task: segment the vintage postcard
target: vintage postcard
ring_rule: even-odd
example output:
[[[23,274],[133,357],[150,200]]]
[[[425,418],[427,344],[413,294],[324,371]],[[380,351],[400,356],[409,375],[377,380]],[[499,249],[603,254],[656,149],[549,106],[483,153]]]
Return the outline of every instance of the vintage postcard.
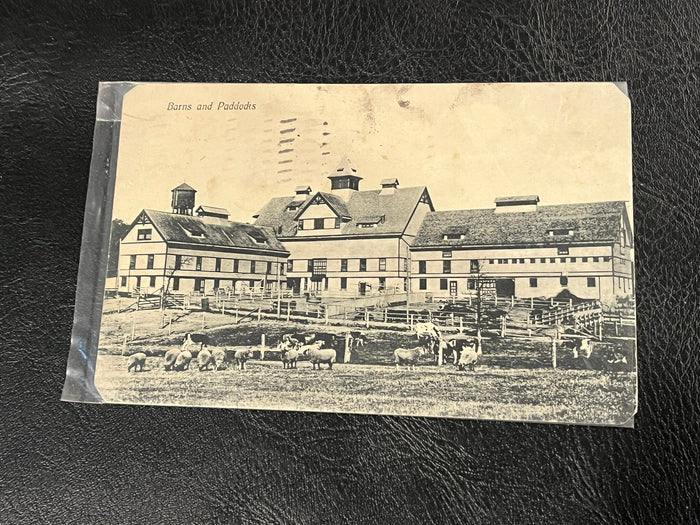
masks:
[[[101,122],[109,120],[111,144],[94,144],[105,151],[109,185],[102,212],[110,222],[108,254],[100,271],[94,341],[73,348],[87,360],[93,345],[95,360],[88,367],[96,401],[108,402],[467,418],[631,426],[637,403],[634,256],[632,209],[631,110],[624,83],[353,85],[193,84],[108,84],[101,84]]]

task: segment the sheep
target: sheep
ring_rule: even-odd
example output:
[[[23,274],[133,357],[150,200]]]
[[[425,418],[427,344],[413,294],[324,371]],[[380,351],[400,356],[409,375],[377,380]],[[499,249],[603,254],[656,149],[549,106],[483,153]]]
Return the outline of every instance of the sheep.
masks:
[[[252,358],[253,354],[252,349],[248,348],[246,349],[240,349],[235,351],[234,356],[234,362],[239,370],[245,370],[245,364],[248,359]]]
[[[293,348],[287,350],[283,352],[281,358],[283,362],[283,368],[287,368],[291,369],[292,368],[297,369],[297,362],[299,355],[298,351]]]
[[[415,365],[419,358],[426,353],[426,349],[421,346],[409,349],[397,348],[394,352],[395,363],[397,372],[400,368],[400,365],[406,364],[410,370],[411,368],[415,369]]]
[[[214,367],[214,370],[221,370],[225,369],[226,365],[224,363],[226,355],[224,349],[218,348],[212,352],[210,360]]]
[[[301,347],[300,352],[304,355],[308,356],[310,361],[312,364],[312,369],[316,369],[316,365],[320,371],[320,363],[327,363],[330,371],[332,369],[332,365],[336,358],[336,351],[332,349],[321,349],[322,343],[321,341]]]
[[[470,371],[474,372],[474,367],[478,359],[481,354],[481,350],[476,351],[476,345],[474,341],[471,341],[468,345],[463,348],[460,354],[459,360],[457,364],[460,371],[464,371],[468,367]]]
[[[147,356],[144,352],[140,352],[134,354],[129,357],[127,371],[130,372],[133,367],[134,372],[143,371],[146,362]]]
[[[209,370],[209,364],[214,364],[214,368],[216,368],[216,364],[212,360],[212,353],[205,349],[202,349],[197,356],[197,359],[199,371]]]
[[[177,356],[174,367],[175,370],[180,371],[184,370],[189,369],[189,364],[192,359],[192,355],[190,351],[185,350],[180,352]]]
[[[166,371],[170,371],[174,368],[176,361],[178,357],[182,350],[175,348],[177,349],[171,349],[167,351],[164,357],[164,367]]]

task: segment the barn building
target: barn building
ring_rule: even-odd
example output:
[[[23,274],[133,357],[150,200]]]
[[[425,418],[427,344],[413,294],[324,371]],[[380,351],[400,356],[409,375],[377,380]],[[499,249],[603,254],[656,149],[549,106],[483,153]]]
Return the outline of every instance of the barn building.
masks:
[[[287,285],[296,293],[319,292],[328,297],[364,296],[384,292],[403,292],[408,285],[408,273],[409,249],[425,216],[435,210],[425,186],[400,188],[398,178],[382,179],[380,189],[360,190],[362,178],[346,156],[329,176],[331,191],[313,191],[307,186],[296,187],[295,195],[273,198],[256,216],[256,225],[274,230],[278,238],[290,253],[287,269]]]
[[[139,213],[120,243],[117,284],[119,293],[157,294],[162,291],[178,293],[197,292],[209,294],[220,288],[239,291],[250,288],[274,290],[278,283],[284,283],[288,251],[277,239],[274,232],[268,228],[228,220],[229,215],[226,209],[201,205],[195,210],[195,189],[184,183],[172,190],[172,212],[167,212],[144,209]]]
[[[433,212],[426,216],[412,244],[412,290],[429,292],[436,296],[460,296],[473,293],[478,283],[490,285],[498,295],[521,297],[553,297],[566,290],[580,298],[608,301],[617,296],[633,296],[634,284],[632,232],[625,205],[623,201],[541,206],[537,195],[497,198],[493,208]]]

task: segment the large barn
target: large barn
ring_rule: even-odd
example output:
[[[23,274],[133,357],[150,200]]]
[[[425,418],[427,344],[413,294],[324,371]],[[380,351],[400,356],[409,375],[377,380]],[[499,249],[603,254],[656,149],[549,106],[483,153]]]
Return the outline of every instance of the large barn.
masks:
[[[521,297],[553,297],[566,290],[577,297],[607,301],[617,296],[633,295],[634,285],[632,232],[624,201],[540,206],[538,195],[497,198],[494,208],[434,212],[426,216],[412,245],[412,288],[439,296],[457,296],[472,293],[478,282],[486,282],[492,285],[498,295]]]
[[[238,290],[251,288],[273,290],[278,282],[284,283],[288,252],[271,229],[228,220],[228,213],[225,209],[201,205],[195,210],[195,190],[185,183],[172,190],[172,212],[143,209],[138,215],[120,244],[117,284],[120,293],[154,294],[162,291],[178,293],[197,292],[209,294],[220,288]]]
[[[256,216],[256,225],[271,228],[290,253],[287,271],[288,287],[298,294],[304,291],[318,292],[334,297],[371,295],[376,293],[395,292],[403,293],[408,284],[408,271],[409,249],[425,216],[434,210],[427,188],[423,186],[400,188],[398,178],[381,180],[381,188],[360,191],[361,178],[348,158],[344,158],[330,177],[330,191],[313,191],[307,186],[297,187],[295,195],[273,198]]]

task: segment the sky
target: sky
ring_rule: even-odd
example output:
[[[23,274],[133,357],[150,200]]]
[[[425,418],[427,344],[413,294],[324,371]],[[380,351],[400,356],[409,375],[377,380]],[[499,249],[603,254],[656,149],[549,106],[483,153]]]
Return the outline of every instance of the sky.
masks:
[[[231,219],[246,222],[273,196],[293,195],[295,186],[310,185],[313,190],[330,191],[328,176],[346,154],[362,178],[360,190],[378,189],[382,178],[397,177],[401,187],[427,186],[437,210],[493,207],[494,197],[539,194],[541,205],[612,200],[632,201],[631,114],[629,99],[612,83],[339,85],[289,84],[140,84],[125,95],[123,106],[113,217],[130,223],[142,208],[170,210],[171,189],[185,181],[197,190],[196,203],[227,208]],[[181,105],[192,109],[171,109]]]

